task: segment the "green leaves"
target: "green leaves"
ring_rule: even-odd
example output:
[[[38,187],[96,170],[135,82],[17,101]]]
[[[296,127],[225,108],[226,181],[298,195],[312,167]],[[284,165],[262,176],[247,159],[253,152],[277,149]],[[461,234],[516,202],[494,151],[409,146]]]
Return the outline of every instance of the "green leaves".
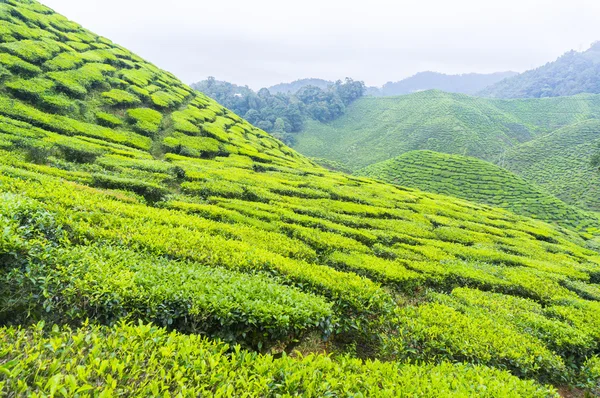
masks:
[[[347,357],[332,358],[324,355],[301,356],[296,359],[286,356],[279,359],[247,352],[221,343],[210,342],[199,336],[168,333],[163,329],[141,323],[136,326],[122,323],[112,328],[85,327],[79,330],[61,328],[50,333],[44,327],[36,327],[25,330],[0,329],[0,392],[16,392],[22,395],[40,395],[73,396],[84,393],[99,396],[129,395],[144,396],[155,396],[166,393],[172,396],[277,396],[298,395],[314,397],[329,396],[391,396],[447,397],[464,396],[544,398],[558,396],[553,388],[518,379],[507,372],[479,366],[443,363],[438,365],[405,365],[372,361],[365,362]]]

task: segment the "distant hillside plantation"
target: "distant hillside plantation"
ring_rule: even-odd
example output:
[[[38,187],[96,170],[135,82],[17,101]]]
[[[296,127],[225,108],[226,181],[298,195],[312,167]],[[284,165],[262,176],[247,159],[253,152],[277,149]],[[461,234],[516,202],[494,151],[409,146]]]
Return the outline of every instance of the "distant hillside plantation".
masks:
[[[445,154],[429,151],[412,151],[395,158],[369,166],[356,172],[356,174],[380,179],[387,182],[473,201],[507,209],[515,213],[529,216],[561,225],[565,227],[585,229],[590,228],[596,230],[600,225],[600,220],[588,213],[570,206],[509,171],[485,161],[465,156]]]
[[[325,90],[330,86],[334,85],[335,82],[321,79],[313,78],[309,78],[307,79],[301,79],[294,81],[290,83],[281,83],[267,88],[273,94],[283,93],[284,94],[295,94],[301,89],[308,86],[313,86],[318,87],[323,90]]]
[[[392,96],[397,95],[403,95],[421,91],[436,89],[447,92],[455,93],[474,94],[491,85],[510,77],[517,75],[517,72],[500,72],[489,74],[482,74],[472,73],[456,75],[449,75],[441,73],[427,71],[418,73],[415,75],[397,82],[389,82],[377,91],[369,91],[368,93],[372,95]]]
[[[501,160],[499,164],[533,182],[537,184],[566,202],[588,209],[600,211],[600,173],[597,168],[590,165],[590,160],[600,144],[600,120],[590,120],[563,128],[507,151]]]
[[[567,125],[591,118],[600,116],[600,96],[585,95],[547,99],[509,100],[483,99],[460,94],[452,94],[435,91],[428,91],[405,96],[376,98],[372,97],[361,98],[348,106],[344,115],[329,123],[309,122],[296,137],[295,149],[308,156],[336,161],[354,170],[401,155],[406,152],[424,149],[447,153],[466,155],[496,162],[506,150]]]
[[[533,98],[567,96],[583,93],[600,93],[600,42],[596,42],[589,50],[582,52],[570,51],[556,60],[538,68],[499,82],[479,92],[478,95],[496,98]]]

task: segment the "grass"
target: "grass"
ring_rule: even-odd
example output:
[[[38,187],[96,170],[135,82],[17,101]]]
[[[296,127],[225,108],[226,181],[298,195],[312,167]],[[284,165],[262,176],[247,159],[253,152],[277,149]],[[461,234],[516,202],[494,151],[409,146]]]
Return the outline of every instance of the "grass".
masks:
[[[381,179],[386,182],[451,196],[507,209],[515,213],[532,217],[569,228],[592,232],[598,231],[600,222],[595,216],[565,203],[522,178],[500,167],[479,159],[457,155],[452,155],[429,151],[412,151],[395,158],[369,166],[355,173]],[[561,175],[560,171],[552,170],[547,175]],[[553,158],[545,150],[543,159]],[[542,147],[548,149],[547,145]]]
[[[0,3],[0,20],[27,26],[60,44],[61,53],[94,51],[67,44],[75,40],[102,51],[83,56],[84,64],[58,70],[43,57],[35,61],[37,78],[55,81],[44,93],[65,95],[79,106],[60,115],[6,87],[13,82],[31,78],[32,70],[14,71],[0,83],[0,311],[0,393],[61,396],[114,394],[199,396],[271,395],[488,396],[556,397],[555,386],[583,386],[593,392],[600,348],[598,286],[600,282],[600,256],[575,232],[489,206],[328,171],[149,63],[29,0]],[[86,65],[105,65],[103,82],[84,84],[79,92],[60,89],[55,73],[85,77]],[[132,95],[134,85],[154,95],[137,97],[140,103],[106,104],[104,93]],[[159,128],[147,136],[139,133],[141,120]],[[517,308],[519,319],[514,319],[507,308]]]

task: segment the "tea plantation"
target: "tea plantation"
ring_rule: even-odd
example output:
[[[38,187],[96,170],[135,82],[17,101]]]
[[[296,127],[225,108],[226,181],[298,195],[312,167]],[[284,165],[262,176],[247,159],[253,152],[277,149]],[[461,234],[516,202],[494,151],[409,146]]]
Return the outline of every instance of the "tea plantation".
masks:
[[[4,0],[0,2],[0,328],[0,396],[295,396],[556,397],[558,387],[576,387],[595,394],[600,384],[600,253],[585,247],[586,235],[488,206],[325,170],[162,70],[31,0]]]
[[[360,170],[355,174],[378,178],[390,183],[456,197],[507,209],[515,213],[528,216],[566,227],[594,233],[600,232],[600,221],[594,215],[568,205],[518,176],[500,167],[479,159],[457,155],[444,154],[431,151],[412,151],[395,158],[369,166]],[[560,175],[568,170],[548,170],[548,175]],[[540,151],[540,159],[548,159],[548,153]],[[549,146],[538,146],[545,149]],[[581,166],[581,160],[577,166]]]
[[[552,133],[510,150],[506,153],[502,160],[504,167],[517,173],[555,195],[564,201],[591,210],[600,211],[600,174],[597,168],[591,166],[589,160],[598,150],[600,143],[600,120],[589,120],[560,129]]]
[[[304,131],[296,135],[295,149],[308,156],[336,161],[353,170],[396,157],[411,150],[425,150],[476,157],[494,163],[499,163],[506,151],[563,127],[600,116],[600,95],[583,94],[571,97],[505,100],[477,98],[461,94],[453,94],[436,91],[427,91],[409,95],[394,97],[364,97],[351,104],[343,116],[327,124],[314,122],[307,123]]]

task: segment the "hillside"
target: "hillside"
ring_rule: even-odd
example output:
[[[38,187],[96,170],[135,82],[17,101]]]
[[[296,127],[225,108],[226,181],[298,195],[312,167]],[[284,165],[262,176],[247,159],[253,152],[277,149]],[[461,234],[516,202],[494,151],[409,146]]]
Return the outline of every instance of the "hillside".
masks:
[[[589,120],[560,129],[552,133],[507,151],[501,162],[503,166],[533,182],[564,201],[586,209],[600,211],[600,174],[597,168],[590,166],[590,160],[597,151],[600,144],[600,120]]]
[[[586,51],[581,52],[571,51],[566,53],[555,61],[505,80],[500,81],[480,91],[478,95],[486,97],[501,98],[535,98],[565,96],[569,96],[581,93],[587,93],[600,94],[600,42],[597,42]]]
[[[456,199],[325,170],[169,74],[115,44],[88,31],[32,0],[10,0],[0,3],[0,62],[3,66],[0,91],[0,396],[292,396],[557,397],[556,387],[577,386],[593,392],[600,381],[600,254],[585,247],[587,236],[505,211]]]
[[[444,154],[430,151],[412,151],[395,158],[369,166],[356,172],[356,174],[380,179],[387,182],[399,185],[451,196],[507,209],[515,213],[528,216],[569,228],[592,229],[599,230],[600,220],[594,220],[593,216],[578,209],[567,205],[560,200],[546,193],[522,178],[500,167],[478,159],[457,155]]]
[[[382,86],[378,94],[384,96],[392,96],[409,94],[421,91],[432,90],[439,90],[452,93],[474,94],[484,89],[489,86],[516,75],[516,72],[500,72],[488,74],[484,74],[472,73],[456,75],[449,75],[441,73],[428,71],[424,72],[420,72],[408,78],[395,82],[389,82]]]
[[[452,94],[435,91],[429,91],[398,97],[362,98],[348,106],[344,115],[329,123],[309,122],[301,133],[295,135],[294,148],[304,155],[336,161],[351,169],[356,170],[378,162],[390,159],[413,150],[431,150],[439,152],[471,156],[494,162],[508,149],[565,126],[600,115],[600,96],[586,95],[546,99],[508,100],[485,99],[458,94]]]
[[[301,89],[307,86],[313,86],[318,87],[323,90],[325,90],[330,86],[334,85],[335,82],[322,79],[312,78],[305,79],[299,79],[289,83],[281,83],[267,88],[273,94],[295,94]]]

